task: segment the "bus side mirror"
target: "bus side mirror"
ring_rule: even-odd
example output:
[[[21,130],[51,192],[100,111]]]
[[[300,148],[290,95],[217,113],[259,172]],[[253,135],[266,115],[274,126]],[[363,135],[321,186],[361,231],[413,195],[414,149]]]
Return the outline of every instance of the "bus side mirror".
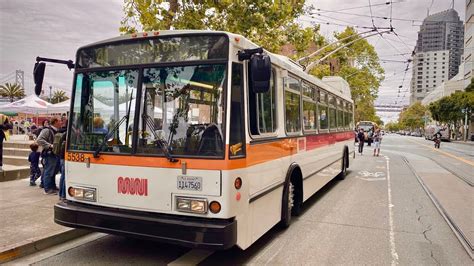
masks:
[[[269,90],[270,86],[271,70],[271,64],[270,57],[265,54],[254,54],[250,59],[250,70],[251,88],[254,93],[265,93]]]
[[[42,89],[42,85],[44,77],[45,68],[46,64],[42,62],[39,62],[35,63],[33,74],[34,75],[35,89],[35,93],[38,97],[41,93]]]

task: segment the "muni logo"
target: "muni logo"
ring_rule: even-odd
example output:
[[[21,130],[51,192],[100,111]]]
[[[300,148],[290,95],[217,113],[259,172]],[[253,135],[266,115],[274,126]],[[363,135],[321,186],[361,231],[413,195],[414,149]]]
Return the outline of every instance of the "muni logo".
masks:
[[[147,179],[134,178],[124,177],[126,178],[120,177],[119,177],[117,181],[117,185],[118,193],[121,194],[128,194],[133,195],[146,196],[148,195],[147,180]]]

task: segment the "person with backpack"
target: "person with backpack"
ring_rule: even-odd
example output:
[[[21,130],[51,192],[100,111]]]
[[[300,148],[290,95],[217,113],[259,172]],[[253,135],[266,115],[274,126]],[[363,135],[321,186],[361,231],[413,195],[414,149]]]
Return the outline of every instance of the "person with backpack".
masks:
[[[60,160],[60,171],[61,173],[59,185],[59,200],[64,201],[66,198],[65,176],[65,148],[66,144],[67,128],[67,119],[64,119],[62,128],[60,129],[58,134],[55,135],[55,138],[59,138],[59,143],[54,147],[57,147],[56,150]]]
[[[58,117],[53,117],[50,121],[50,126],[43,129],[40,133],[37,139],[37,143],[42,147],[42,156],[44,160],[43,184],[44,188],[44,194],[51,195],[57,194],[58,189],[56,185],[55,176],[59,169],[59,159],[58,155],[53,152],[53,145],[55,141],[55,136],[61,126],[61,122]]]

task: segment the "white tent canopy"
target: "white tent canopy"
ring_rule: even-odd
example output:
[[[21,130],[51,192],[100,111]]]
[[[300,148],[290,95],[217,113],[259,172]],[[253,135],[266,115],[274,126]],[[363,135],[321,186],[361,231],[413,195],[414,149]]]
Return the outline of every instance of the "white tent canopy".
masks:
[[[44,114],[48,112],[48,108],[51,104],[41,99],[33,94],[14,102],[4,105],[0,106],[0,111],[6,112],[5,111],[22,113],[35,114]]]
[[[48,106],[48,112],[51,113],[65,113],[70,111],[70,108],[71,102],[69,98],[68,100],[55,104]],[[94,112],[96,112],[113,111],[113,107],[105,104],[94,98]]]

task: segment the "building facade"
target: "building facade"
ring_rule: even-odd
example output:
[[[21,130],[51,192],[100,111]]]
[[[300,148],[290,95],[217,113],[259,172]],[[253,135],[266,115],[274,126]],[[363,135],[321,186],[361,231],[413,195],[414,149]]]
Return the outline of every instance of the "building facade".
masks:
[[[473,34],[474,28],[474,0],[466,0],[465,28],[464,33],[464,84],[466,88],[470,83],[471,79],[473,76],[473,64],[474,56],[473,58],[474,46]]]
[[[413,58],[412,77],[410,87],[410,103],[413,103],[417,101],[421,101],[439,85],[448,80],[449,74],[449,66],[450,50],[441,50],[437,51],[416,53]]]
[[[413,60],[413,73],[411,85],[411,92],[410,103],[417,101],[421,101],[427,94],[443,82],[452,78],[458,73],[463,52],[464,40],[464,25],[457,12],[453,8],[445,11],[433,14],[424,19],[419,32]],[[437,71],[428,75],[424,71],[431,72],[434,68],[434,62],[437,63]],[[420,59],[423,59],[423,66],[428,68],[423,68],[419,76]],[[439,63],[445,63],[444,73],[442,69],[439,73]],[[433,74],[441,77],[433,79]],[[430,58],[430,64],[426,58]],[[448,74],[446,77],[440,74]],[[431,57],[436,57],[435,61]],[[443,59],[443,52],[445,54]]]

